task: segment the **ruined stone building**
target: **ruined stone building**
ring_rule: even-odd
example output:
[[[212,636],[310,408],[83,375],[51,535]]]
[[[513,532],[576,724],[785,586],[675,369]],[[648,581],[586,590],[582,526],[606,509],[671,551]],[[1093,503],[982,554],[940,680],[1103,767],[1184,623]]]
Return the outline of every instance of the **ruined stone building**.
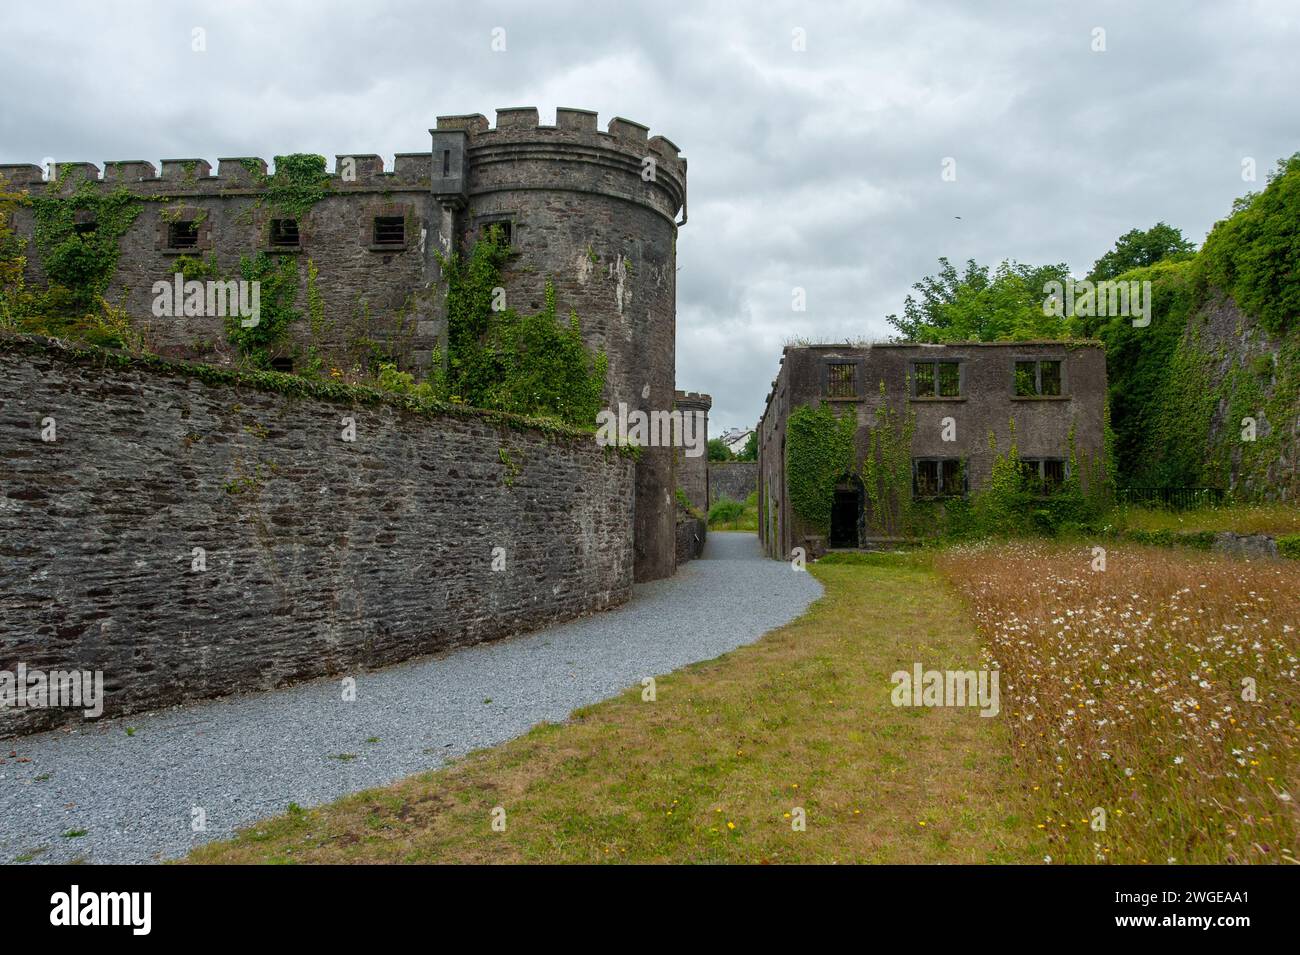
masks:
[[[150,319],[154,282],[170,280],[181,256],[211,261],[222,274],[238,274],[241,257],[257,251],[310,263],[329,328],[316,331],[335,347],[360,338],[398,365],[418,371],[440,354],[447,327],[439,257],[467,250],[488,227],[499,226],[514,251],[503,272],[506,301],[522,311],[542,309],[546,283],[554,285],[559,316],[577,313],[586,345],[607,355],[606,400],[635,409],[672,409],[675,389],[676,234],[686,219],[687,163],[673,143],[632,121],[614,117],[602,131],[592,111],[560,108],[554,125],[542,125],[536,108],[498,109],[495,128],[480,114],[439,117],[427,151],[398,154],[390,171],[377,154],[341,154],[319,195],[296,193],[259,158],[222,158],[215,171],[203,159],[107,162],[102,170],[87,162],[59,163],[50,182],[37,165],[0,166],[10,188],[35,194],[125,189],[144,200],[139,213],[119,241],[120,256],[104,298],[123,303],[132,319],[147,321],[150,347],[165,356],[223,364],[231,360],[220,317],[183,315]],[[634,528],[636,579],[648,581],[674,573],[675,458],[670,447],[647,447],[637,462]],[[275,369],[292,371],[308,343],[306,322],[290,330],[271,361]],[[30,239],[36,226],[31,208],[19,208],[14,227]],[[40,255],[28,248],[27,282],[40,283],[44,277]],[[305,277],[298,308],[307,305]],[[95,230],[89,218],[76,228]]]
[[[798,545],[812,556],[829,547],[860,547],[870,535],[871,513],[859,471],[883,409],[894,413],[901,434],[910,426],[911,492],[914,499],[936,501],[969,495],[988,484],[997,449],[1005,453],[1014,439],[1022,465],[1045,492],[1062,483],[1070,473],[1072,449],[1078,461],[1099,461],[1104,454],[1107,381],[1103,348],[1092,342],[1002,342],[940,345],[880,344],[862,347],[819,345],[786,347],[759,425],[759,532],[769,556],[784,558]],[[828,492],[829,526],[817,526],[791,508],[787,424],[795,408],[830,404],[840,418],[854,416],[852,463]]]

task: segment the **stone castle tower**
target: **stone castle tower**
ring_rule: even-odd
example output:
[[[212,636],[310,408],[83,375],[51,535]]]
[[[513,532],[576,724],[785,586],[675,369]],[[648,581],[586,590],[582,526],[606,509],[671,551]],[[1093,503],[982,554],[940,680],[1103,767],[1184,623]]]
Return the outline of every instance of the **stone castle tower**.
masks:
[[[661,136],[648,137],[646,127],[618,117],[609,122],[607,131],[598,130],[595,112],[558,108],[555,126],[541,126],[536,108],[499,109],[494,130],[483,115],[439,117],[432,135],[432,192],[439,205],[438,243],[442,249],[467,248],[484,228],[501,222],[516,253],[503,275],[510,304],[530,311],[541,308],[546,281],[554,284],[560,315],[576,310],[587,344],[608,354],[607,397],[612,408],[626,402],[629,409],[668,410],[673,408],[675,375],[676,234],[686,212],[686,162],[675,145]],[[634,535],[638,581],[670,576],[674,569],[674,460],[670,448],[645,448],[638,463]]]
[[[258,251],[310,261],[325,314],[343,318],[323,333],[337,347],[362,339],[400,363],[419,368],[445,343],[446,323],[438,254],[468,250],[484,229],[497,223],[507,231],[514,252],[502,275],[508,304],[523,311],[541,309],[547,280],[555,286],[559,315],[577,312],[586,344],[608,354],[606,397],[609,407],[669,411],[674,405],[676,233],[686,219],[686,161],[670,141],[629,120],[614,118],[600,131],[594,112],[560,108],[554,125],[541,125],[536,108],[498,109],[495,129],[482,114],[438,117],[429,152],[400,153],[391,172],[377,154],[340,154],[326,190],[309,208],[287,212],[272,201],[268,164],[261,158],[222,158],[215,174],[206,160],[121,161],[103,164],[61,162],[49,182],[36,165],[0,166],[9,187],[36,195],[72,195],[85,188],[102,195],[123,188],[142,199],[137,217],[117,242],[119,256],[104,298],[124,305],[132,318],[148,321],[151,348],[165,355],[220,363],[235,360],[225,345],[222,319],[197,314],[150,319],[153,283],[171,279],[180,256],[211,261],[223,275],[238,275],[241,258]],[[637,466],[634,539],[637,580],[652,580],[674,573],[675,468],[672,448],[645,448]],[[308,344],[304,321],[289,329],[272,366],[291,371]],[[26,280],[34,285],[45,279],[39,249],[29,242]],[[19,207],[14,231],[30,240],[36,234],[33,211]],[[78,214],[77,229],[95,230],[93,216]],[[305,282],[295,304],[306,313]]]

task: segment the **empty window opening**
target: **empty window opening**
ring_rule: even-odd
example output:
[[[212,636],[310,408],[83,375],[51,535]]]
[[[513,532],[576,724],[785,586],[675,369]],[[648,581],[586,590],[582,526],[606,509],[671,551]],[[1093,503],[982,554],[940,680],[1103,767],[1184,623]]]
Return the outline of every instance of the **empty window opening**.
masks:
[[[914,392],[915,397],[960,397],[960,362],[915,362],[913,366]]]
[[[945,459],[918,459],[914,461],[914,496],[919,497],[956,496],[964,495],[966,489],[965,470],[962,459],[949,458]]]
[[[85,237],[93,235],[97,229],[97,222],[92,218],[83,218],[75,222],[73,228],[75,234],[80,237]]]
[[[443,162],[442,175],[444,178],[449,177],[450,171],[450,150],[444,150],[442,156]]]
[[[271,359],[270,364],[271,370],[279,372],[292,373],[294,368],[293,358],[288,357],[277,357]]]
[[[380,216],[374,218],[373,231],[373,242],[377,245],[383,245],[400,246],[405,244],[405,218],[401,216]]]
[[[502,220],[493,220],[482,223],[480,230],[480,235],[485,238],[495,231],[498,236],[498,241],[508,245],[512,244],[512,221],[504,219]]]
[[[270,224],[269,243],[272,247],[284,248],[289,247],[298,247],[300,243],[300,235],[297,219],[273,219]]]
[[[1061,360],[1047,360],[1041,361],[1025,360],[1015,362],[1015,395],[1019,397],[1060,396],[1062,392]]]
[[[189,249],[196,248],[198,244],[198,223],[194,221],[176,221],[168,224],[168,239],[169,247],[175,249]]]
[[[830,363],[828,367],[828,396],[834,398],[857,398],[856,376],[857,364],[849,363]]]
[[[1057,458],[1021,458],[1020,463],[1021,475],[1028,490],[1037,493],[1050,493],[1060,488],[1066,479],[1067,471],[1065,459]]]

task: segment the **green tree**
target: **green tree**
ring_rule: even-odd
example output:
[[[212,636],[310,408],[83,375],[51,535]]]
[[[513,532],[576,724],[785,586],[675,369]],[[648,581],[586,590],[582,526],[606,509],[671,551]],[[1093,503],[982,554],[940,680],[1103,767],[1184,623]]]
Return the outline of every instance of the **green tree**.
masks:
[[[1196,290],[1206,298],[1212,290],[1231,295],[1238,306],[1253,316],[1272,334],[1281,334],[1294,325],[1296,313],[1300,312],[1300,152],[1280,162],[1262,192],[1249,194],[1235,201],[1232,216],[1215,224],[1197,261]]]
[[[720,438],[713,438],[708,441],[707,446],[707,456],[709,461],[729,461],[737,458],[734,454]]]
[[[1184,238],[1180,230],[1163,222],[1159,222],[1147,230],[1133,229],[1119,237],[1112,249],[1096,260],[1087,278],[1092,281],[1111,280],[1132,269],[1147,267],[1164,260],[1181,261],[1192,257],[1196,250],[1194,243]]]
[[[968,259],[964,272],[959,272],[947,258],[941,258],[938,275],[927,276],[913,286],[916,295],[909,294],[905,300],[903,315],[891,314],[885,320],[898,331],[900,341],[931,342],[1022,340],[1068,337],[1066,320],[1046,313],[1043,306],[1047,284],[1053,281],[1064,283],[1070,275],[1065,264],[1032,266],[1005,260],[993,270]]]

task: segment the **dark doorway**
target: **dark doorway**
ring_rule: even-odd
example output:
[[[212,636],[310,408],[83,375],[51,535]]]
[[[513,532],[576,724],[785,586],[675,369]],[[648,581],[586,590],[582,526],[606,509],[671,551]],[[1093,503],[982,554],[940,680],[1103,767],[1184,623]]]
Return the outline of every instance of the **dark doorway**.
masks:
[[[856,548],[860,546],[859,537],[863,503],[861,486],[857,481],[839,483],[835,489],[832,507],[829,547]]]

